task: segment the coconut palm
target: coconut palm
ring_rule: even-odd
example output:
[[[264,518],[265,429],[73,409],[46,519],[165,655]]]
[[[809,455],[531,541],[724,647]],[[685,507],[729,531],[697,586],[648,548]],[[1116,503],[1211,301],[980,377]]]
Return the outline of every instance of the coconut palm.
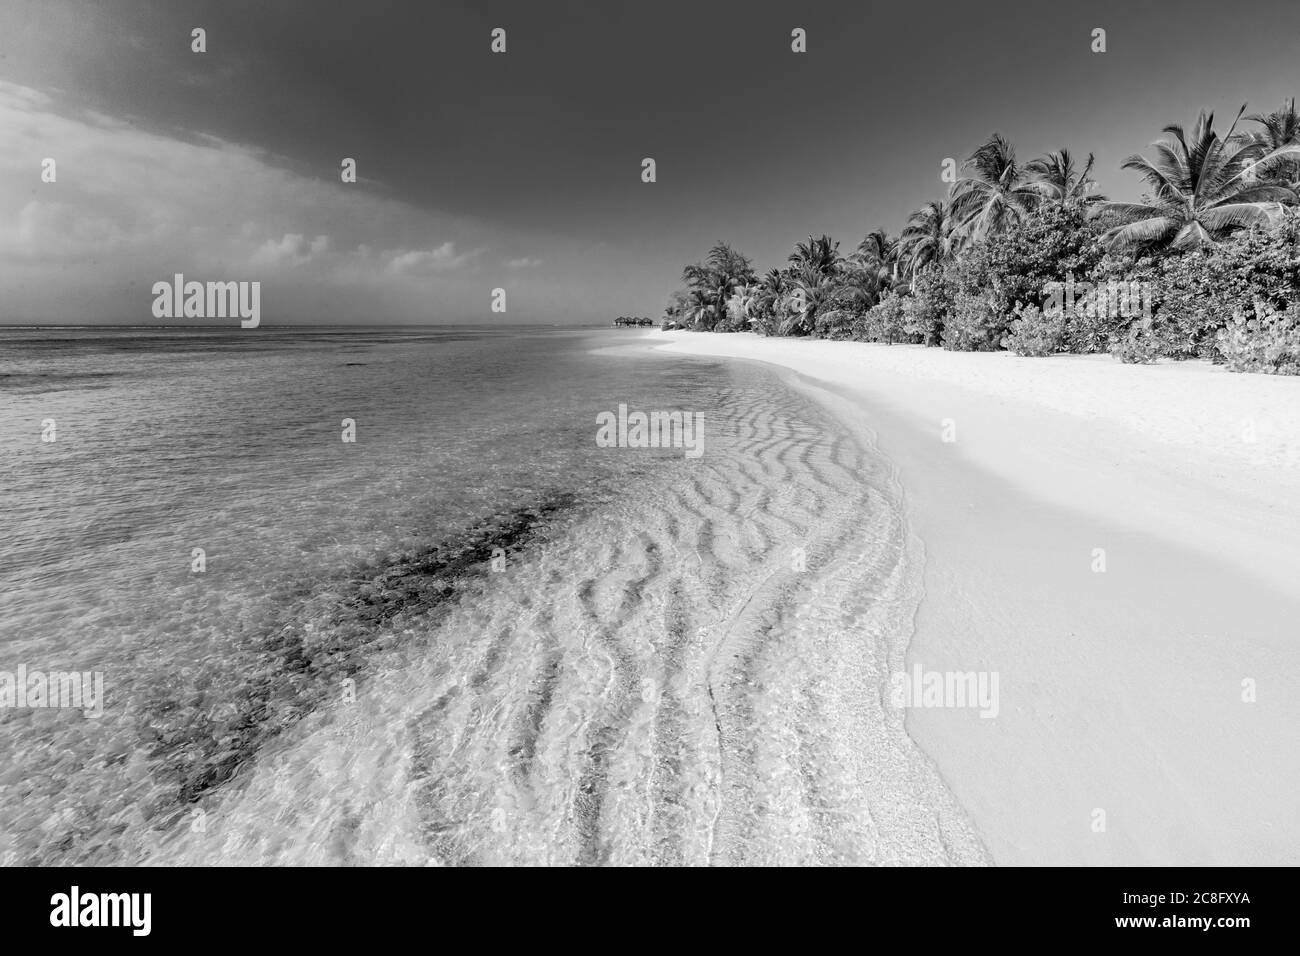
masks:
[[[1002,232],[1038,204],[1039,192],[1028,182],[1026,169],[1017,163],[1013,146],[996,132],[967,159],[962,168],[971,172],[954,183],[951,193],[954,212],[961,231],[975,241]]]
[[[717,316],[715,275],[707,266],[700,264],[690,264],[683,269],[682,278],[689,291],[689,303],[685,310],[684,315],[688,322],[697,327],[711,328]]]
[[[888,235],[883,229],[877,228],[864,238],[853,255],[849,257],[849,262],[872,276],[877,290],[885,290],[891,287],[898,278],[899,262],[899,240]]]
[[[1258,124],[1263,128],[1253,133],[1253,140],[1265,149],[1266,153],[1272,153],[1300,143],[1300,116],[1296,110],[1294,97],[1269,115],[1255,114],[1247,116],[1247,120]],[[1300,160],[1284,159],[1267,171],[1266,181],[1286,186],[1300,193]]]
[[[679,289],[670,294],[664,308],[664,316],[666,320],[675,321],[683,324],[687,319],[687,314],[692,307],[692,297],[690,291],[685,289]]]
[[[1300,146],[1286,146],[1272,150],[1250,137],[1236,134],[1236,126],[1244,110],[1244,104],[1225,137],[1214,132],[1214,114],[1201,113],[1189,139],[1181,125],[1166,126],[1163,131],[1172,138],[1152,144],[1157,154],[1153,160],[1137,154],[1128,158],[1121,166],[1141,173],[1153,193],[1138,203],[1109,202],[1103,207],[1123,221],[1106,234],[1115,246],[1165,248],[1182,251],[1218,241],[1240,228],[1274,221],[1282,215],[1285,203],[1295,203],[1297,194],[1286,186],[1258,181],[1257,171],[1265,171],[1291,156],[1300,156]]]
[[[732,294],[725,302],[726,312],[726,329],[732,331],[746,330],[753,324],[756,313],[755,308],[757,304],[759,287],[757,283],[741,284],[734,287]]]
[[[961,241],[951,204],[943,201],[931,201],[912,213],[899,239],[898,254],[903,273],[914,281],[916,273],[923,267],[932,263],[942,264],[954,258],[961,245]]]
[[[832,307],[852,311],[864,311],[875,305],[888,290],[890,271],[888,267],[880,269],[867,266],[853,258],[846,261],[828,289],[823,301]]]
[[[753,316],[760,319],[772,317],[776,315],[778,303],[782,296],[789,289],[789,280],[787,274],[782,270],[774,268],[768,271],[758,283],[754,293],[754,299],[751,309]]]
[[[806,334],[812,330],[818,309],[823,305],[834,288],[844,262],[837,242],[824,235],[816,240],[810,235],[807,243],[800,242],[789,258],[790,272],[793,288],[785,296],[787,308],[792,313],[782,328],[782,334]]]
[[[704,262],[686,266],[683,271],[683,280],[691,291],[693,300],[690,312],[695,325],[712,329],[726,313],[727,303],[737,287],[751,283],[754,279],[754,273],[749,259],[723,242],[718,242],[710,250]]]
[[[1105,197],[1095,192],[1097,184],[1091,175],[1095,160],[1094,155],[1089,153],[1086,162],[1081,170],[1076,170],[1075,158],[1068,149],[1063,148],[1026,164],[1025,171],[1030,179],[1029,187],[1037,193],[1041,202],[1054,203],[1063,205],[1074,203],[1089,206],[1105,201]]]
[[[796,244],[795,252],[790,255],[788,260],[797,273],[804,273],[827,276],[833,275],[844,259],[838,251],[839,243],[824,235],[816,240],[810,235],[807,243],[800,242]]]

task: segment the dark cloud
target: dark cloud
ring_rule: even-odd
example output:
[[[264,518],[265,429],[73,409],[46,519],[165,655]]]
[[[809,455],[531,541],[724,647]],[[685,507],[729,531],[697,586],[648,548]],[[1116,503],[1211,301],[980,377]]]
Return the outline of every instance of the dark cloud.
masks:
[[[80,3],[67,0],[10,0],[0,12],[0,78],[164,138],[191,142],[204,135],[249,151],[296,182],[335,181],[341,156],[357,158],[362,193],[401,206],[406,236],[344,235],[313,222],[313,214],[280,205],[252,230],[304,258],[297,245],[327,233],[331,256],[357,245],[397,252],[432,283],[468,255],[481,275],[455,294],[432,285],[452,313],[472,308],[481,286],[527,280],[546,307],[526,317],[548,321],[656,312],[686,259],[699,257],[715,238],[728,238],[765,265],[780,260],[796,239],[826,230],[850,246],[876,224],[896,231],[909,210],[942,192],[938,174],[943,157],[962,158],[994,129],[1010,137],[1025,158],[1061,146],[1096,154],[1103,192],[1134,197],[1138,183],[1117,169],[1123,156],[1144,148],[1168,122],[1191,122],[1202,107],[1230,113],[1245,100],[1264,108],[1295,92],[1295,38],[1300,35],[1300,5],[1281,2],[1052,5],[1039,2],[883,5],[845,2],[466,3],[324,2],[317,0]],[[189,52],[190,29],[207,29],[208,53]],[[507,29],[508,53],[489,52],[492,28]],[[808,53],[790,52],[790,30],[807,29]],[[1090,32],[1107,29],[1108,53],[1090,52]],[[640,183],[640,162],[656,158],[658,182]],[[431,224],[472,223],[460,232]],[[411,225],[430,216],[427,234]],[[538,259],[545,268],[509,266]]]

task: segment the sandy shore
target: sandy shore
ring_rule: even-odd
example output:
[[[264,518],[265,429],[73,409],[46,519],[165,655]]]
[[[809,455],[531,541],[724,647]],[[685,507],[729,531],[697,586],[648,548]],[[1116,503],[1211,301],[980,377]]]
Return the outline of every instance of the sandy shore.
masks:
[[[203,828],[176,827],[147,848],[150,863],[641,865],[981,865],[990,857],[947,784],[904,728],[905,711],[887,706],[878,690],[901,665],[919,596],[920,560],[910,542],[896,470],[818,402],[758,364],[702,362],[687,376],[679,359],[649,354],[643,341],[610,336],[599,361],[632,368],[649,364],[674,377],[683,406],[707,409],[704,455],[647,460],[635,447],[607,451],[638,463],[616,497],[575,510],[562,528],[507,554],[500,571],[480,567],[457,582],[458,598],[382,625],[386,650],[369,660],[351,699],[325,704],[261,749],[241,777],[204,802]],[[593,442],[597,421],[593,413],[574,440]]]
[[[908,668],[998,674],[1000,706],[992,719],[973,708],[909,708],[906,730],[931,758],[999,864],[1300,864],[1300,821],[1294,811],[1300,781],[1300,503],[1300,380],[1230,374],[1200,362],[1129,367],[1103,356],[1026,359],[1006,354],[961,354],[917,347],[656,332],[648,336],[667,351],[769,362],[881,449],[899,468],[912,530],[924,545],[924,595],[907,655]]]

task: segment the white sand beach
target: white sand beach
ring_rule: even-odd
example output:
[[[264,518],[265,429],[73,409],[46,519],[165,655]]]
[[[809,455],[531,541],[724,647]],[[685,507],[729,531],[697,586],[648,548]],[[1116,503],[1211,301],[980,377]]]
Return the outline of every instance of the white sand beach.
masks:
[[[372,657],[351,699],[327,701],[259,751],[239,780],[204,802],[204,826],[139,837],[148,863],[190,865],[219,860],[252,864],[981,865],[990,857],[952,793],[903,727],[905,713],[882,700],[877,690],[900,668],[920,583],[894,469],[821,406],[761,365],[686,361],[652,354],[643,341],[604,336],[585,370],[645,399],[635,370],[649,366],[672,375],[672,397],[706,411],[704,456],[675,454],[650,467],[641,449],[604,451],[633,469],[616,499],[590,505],[552,538],[512,553],[500,570],[467,577],[463,592],[442,609],[379,625],[389,651]],[[329,601],[317,605],[310,633],[331,633]],[[579,441],[595,446],[597,415],[584,415]]]
[[[1300,774],[1300,380],[1233,374],[1200,362],[1128,366],[1101,355],[1034,358],[859,343],[760,338],[749,334],[653,333],[646,337],[668,352],[769,362],[879,448],[898,468],[911,528],[924,550],[924,594],[907,654],[909,668],[998,673],[1001,705],[992,719],[971,708],[910,708],[905,722],[909,734],[932,759],[998,865],[1300,864],[1300,823],[1294,814]]]

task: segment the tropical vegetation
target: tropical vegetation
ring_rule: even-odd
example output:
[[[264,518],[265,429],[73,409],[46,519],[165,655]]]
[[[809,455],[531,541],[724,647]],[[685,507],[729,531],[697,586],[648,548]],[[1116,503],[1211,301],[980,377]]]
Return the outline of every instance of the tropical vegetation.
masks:
[[[1202,113],[1190,128],[1170,124],[1147,154],[1130,155],[1120,167],[1139,176],[1145,189],[1139,202],[1112,201],[1097,191],[1092,153],[1082,159],[1065,147],[1023,163],[1010,142],[996,133],[971,153],[945,196],[923,203],[895,234],[876,227],[846,249],[827,234],[798,242],[784,264],[758,274],[749,258],[720,240],[702,261],[683,269],[683,287],[669,297],[662,322],[668,327],[937,346],[955,350],[1011,350],[1023,355],[1107,352],[1126,362],[1199,357],[1222,363],[1232,370],[1300,374],[1300,121],[1293,98],[1271,112],[1246,115],[1244,105],[1225,131],[1216,126],[1214,113]]]

